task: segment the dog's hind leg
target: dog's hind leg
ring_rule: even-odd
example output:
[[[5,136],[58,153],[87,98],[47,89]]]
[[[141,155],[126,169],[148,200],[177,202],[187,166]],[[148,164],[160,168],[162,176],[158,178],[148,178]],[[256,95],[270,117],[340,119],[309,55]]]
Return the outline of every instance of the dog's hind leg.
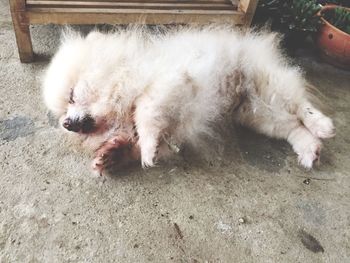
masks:
[[[332,121],[329,117],[325,116],[322,112],[315,108],[309,101],[305,100],[304,102],[300,104],[297,111],[297,115],[298,117],[312,134],[317,137],[321,139],[330,138],[334,136],[335,134],[335,129]]]
[[[322,145],[320,139],[315,136],[305,127],[296,114],[292,114],[283,108],[274,108],[267,105],[260,105],[255,110],[250,101],[247,100],[237,109],[235,118],[237,122],[245,126],[247,126],[261,133],[274,138],[285,139],[292,145],[293,149],[297,154],[299,163],[306,168],[311,168],[315,162],[319,160],[320,151]]]

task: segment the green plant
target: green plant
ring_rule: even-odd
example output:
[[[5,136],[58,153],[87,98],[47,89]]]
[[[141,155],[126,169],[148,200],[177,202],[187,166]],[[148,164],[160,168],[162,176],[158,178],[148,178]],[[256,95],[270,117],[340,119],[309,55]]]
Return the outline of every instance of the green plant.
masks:
[[[348,7],[350,7],[350,1],[348,0],[318,0],[317,2],[320,4],[324,5],[328,4],[332,4]]]
[[[293,0],[289,7],[291,15],[289,21],[288,20],[289,29],[293,29],[298,31],[313,32],[317,31],[320,24],[320,19],[315,15],[320,11],[322,7],[321,5],[317,4],[316,0]]]
[[[322,24],[320,17],[316,15],[321,9],[323,5],[330,4],[334,4],[349,7],[350,5],[350,0],[260,0],[258,6],[254,20],[254,24],[260,26],[269,25],[271,30],[282,33],[284,37],[282,43],[283,46],[290,52],[295,51],[298,47],[307,45],[307,39],[316,33]],[[336,26],[345,32],[348,32],[350,25],[349,14],[345,12],[343,8],[339,8],[342,10],[330,15],[329,21]]]
[[[347,10],[347,9],[340,7],[335,8],[335,9],[325,12],[324,17],[327,21],[339,29],[349,34],[350,34],[350,11]]]
[[[319,19],[316,15],[320,10],[322,6],[318,4],[317,0],[260,0],[258,10],[258,15],[264,17],[268,17],[271,24],[272,29],[285,33],[289,31],[310,32],[308,33],[316,32],[320,23],[321,23]],[[262,22],[268,22],[266,21],[259,21]]]

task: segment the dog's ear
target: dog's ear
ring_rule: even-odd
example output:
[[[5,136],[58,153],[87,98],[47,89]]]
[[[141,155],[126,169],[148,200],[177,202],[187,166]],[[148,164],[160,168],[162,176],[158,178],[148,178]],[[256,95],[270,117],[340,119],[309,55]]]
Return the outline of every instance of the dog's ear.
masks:
[[[78,77],[79,67],[82,63],[85,54],[81,52],[82,46],[82,37],[79,33],[68,27],[66,27],[62,32],[62,36],[61,41],[62,43],[42,77],[42,89],[44,100],[48,108],[56,115],[60,115],[64,113],[69,102],[71,90],[74,86],[75,82]]]

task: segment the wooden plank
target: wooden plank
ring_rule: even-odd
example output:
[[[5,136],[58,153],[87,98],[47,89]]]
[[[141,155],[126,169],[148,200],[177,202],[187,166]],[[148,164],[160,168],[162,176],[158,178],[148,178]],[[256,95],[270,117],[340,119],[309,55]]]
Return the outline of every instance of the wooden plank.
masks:
[[[71,1],[53,0],[39,0],[41,1],[33,0],[28,0],[26,3],[27,6],[53,5],[81,5],[86,6],[97,5],[95,6],[102,5],[110,6],[127,5],[127,4],[134,5],[138,4],[143,5],[200,5],[223,6],[235,6],[231,2],[227,2],[195,1],[158,1],[142,1],[138,0],[118,1],[81,1],[83,0],[78,1],[70,0]]]
[[[111,9],[106,12],[101,12],[101,10],[94,12],[87,10],[81,11],[83,10],[70,10],[70,12],[62,12],[59,10],[52,10],[48,12],[44,10],[28,10],[27,16],[31,24],[113,24],[161,24],[184,23],[209,23],[213,22],[228,23],[240,25],[244,24],[245,20],[242,12],[232,11],[219,11],[221,12],[209,11],[202,12],[197,11],[181,10],[166,11],[162,10],[137,10],[118,10],[118,12],[111,12]]]
[[[27,7],[30,8],[118,8],[122,9],[124,8],[128,9],[133,8],[139,8],[146,9],[144,8],[155,9],[198,9],[221,10],[234,10],[238,9],[230,4],[214,4],[182,3],[158,3],[128,2],[117,3],[105,2],[90,2],[86,3],[84,2],[62,1],[40,1],[40,4],[33,5],[32,2],[28,2]]]
[[[239,0],[103,0],[99,2],[139,2],[152,3],[156,2],[159,3],[163,2],[164,3],[168,2],[177,3],[192,3],[196,2],[201,3],[218,3],[229,4],[238,5]],[[26,0],[26,3],[31,2],[31,3],[43,1],[41,0]],[[59,0],[62,1],[71,1],[75,2],[83,1],[81,0]],[[83,0],[85,2],[96,2],[96,0]],[[58,1],[56,0],[44,0],[47,1]]]
[[[27,12],[46,13],[69,13],[91,13],[95,14],[104,13],[104,14],[108,13],[119,14],[126,13],[148,14],[152,13],[159,14],[163,13],[166,14],[192,14],[215,15],[232,15],[237,13],[242,15],[242,12],[238,12],[234,10],[200,10],[188,9],[190,10],[184,9],[153,9],[149,8],[145,9],[135,8],[131,9],[123,9],[101,8],[43,8],[27,8]]]
[[[68,1],[35,1],[35,3],[32,1],[27,1],[27,7],[30,8],[92,8],[137,8],[162,9],[195,9],[230,10],[236,10],[238,6],[233,6],[232,4],[212,3],[193,3],[188,2],[184,3],[172,3],[168,2],[164,3],[134,2],[98,2]]]

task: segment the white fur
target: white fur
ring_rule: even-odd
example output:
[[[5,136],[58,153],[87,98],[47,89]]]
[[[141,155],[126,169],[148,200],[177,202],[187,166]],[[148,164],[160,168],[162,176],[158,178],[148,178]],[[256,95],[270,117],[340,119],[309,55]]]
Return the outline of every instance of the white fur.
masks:
[[[74,32],[67,33],[62,44],[47,70],[43,86],[44,97],[47,107],[62,118],[72,113],[87,112],[107,128],[99,134],[83,135],[86,144],[95,149],[105,141],[121,132],[131,133],[132,127],[135,123],[138,136],[137,144],[140,149],[142,165],[146,167],[153,166],[156,159],[168,154],[167,150],[173,146],[180,147],[186,143],[198,146],[201,137],[214,136],[213,128],[217,122],[224,120],[223,116],[230,112],[233,119],[237,122],[272,137],[287,139],[297,154],[300,162],[304,167],[311,168],[319,153],[321,146],[320,139],[334,136],[334,128],[331,120],[314,107],[307,99],[306,83],[299,69],[288,64],[278,49],[278,39],[274,33],[242,33],[226,27],[206,27],[201,29],[195,28],[186,28],[159,34],[148,33],[141,29],[129,29],[108,34],[92,32],[85,38]],[[74,89],[74,104],[68,104],[71,89]]]

